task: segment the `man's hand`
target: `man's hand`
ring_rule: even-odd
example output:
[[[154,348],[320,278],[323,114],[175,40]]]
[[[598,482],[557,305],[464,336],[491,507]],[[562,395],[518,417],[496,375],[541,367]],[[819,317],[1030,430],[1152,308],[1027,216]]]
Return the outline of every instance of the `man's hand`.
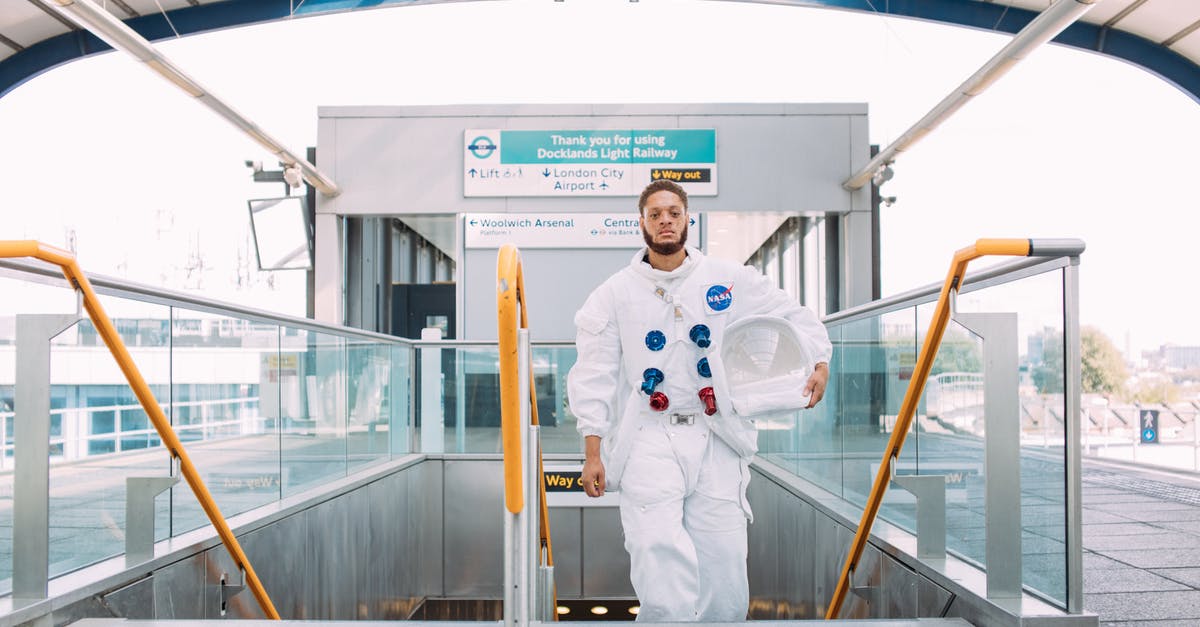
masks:
[[[820,362],[814,366],[814,371],[807,382],[804,391],[804,395],[809,396],[809,403],[805,408],[811,408],[818,404],[823,397],[828,382],[829,374],[828,364],[825,362]]]
[[[605,492],[605,471],[602,463],[598,458],[593,459],[588,459],[584,462],[581,479],[584,489],[588,496],[593,497],[597,497],[602,496]]]
[[[581,478],[585,492],[589,497],[598,497],[604,495],[606,486],[605,470],[600,457],[600,436],[585,436],[585,461],[582,469]]]

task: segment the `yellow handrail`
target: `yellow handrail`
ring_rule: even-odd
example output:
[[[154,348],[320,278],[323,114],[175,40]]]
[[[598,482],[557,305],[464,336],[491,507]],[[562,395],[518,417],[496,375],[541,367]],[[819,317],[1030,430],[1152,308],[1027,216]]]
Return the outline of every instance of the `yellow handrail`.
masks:
[[[279,615],[200,476],[121,339],[116,329],[102,307],[90,283],[79,267],[72,253],[31,240],[18,241],[0,241],[0,258],[34,258],[59,266],[70,284],[82,294],[83,305],[100,335],[103,339],[170,454],[178,460],[181,471],[234,561],[245,573],[246,580],[265,615],[270,619],[279,620]]]
[[[520,253],[514,245],[506,244],[499,250],[497,266],[498,342],[500,361],[500,373],[502,446],[504,454],[505,502],[509,512],[516,514],[524,510],[524,493],[522,485],[520,430],[520,405],[518,361],[518,328],[528,329],[528,321]],[[554,564],[545,487],[542,455],[538,454],[540,540],[542,549],[545,553],[547,567]],[[539,425],[535,380],[531,362],[528,370],[532,425]]]
[[[958,292],[969,261],[988,255],[1015,256],[1072,256],[1080,254],[1084,247],[1080,240],[980,239],[971,246],[958,250],[954,256],[936,307],[888,444],[886,448],[854,538],[826,613],[826,620],[837,619],[850,584],[850,577],[857,566],[890,480],[893,463],[899,456],[914,415],[917,404],[929,374],[951,315],[950,304],[951,292]]]
[[[519,252],[513,245],[505,245],[499,250],[497,265],[498,342],[500,374],[501,416],[501,434],[505,483],[505,504],[510,513],[517,514],[524,509],[523,475],[521,466],[522,452],[520,437],[520,405],[518,363],[518,311],[524,317],[523,296],[523,278]]]

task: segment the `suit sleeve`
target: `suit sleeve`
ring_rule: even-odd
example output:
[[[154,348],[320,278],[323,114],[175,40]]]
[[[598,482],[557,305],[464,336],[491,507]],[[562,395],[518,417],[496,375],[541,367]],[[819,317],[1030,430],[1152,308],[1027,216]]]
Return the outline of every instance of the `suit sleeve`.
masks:
[[[584,436],[607,436],[615,420],[621,361],[621,350],[619,334],[613,314],[613,305],[610,287],[606,283],[593,292],[575,316],[577,359],[567,378],[568,398],[571,411],[577,421],[577,430]]]
[[[746,315],[769,315],[786,318],[796,326],[816,362],[829,362],[832,355],[832,348],[827,329],[814,312],[789,296],[786,292],[772,284],[770,280],[751,266],[745,266],[741,269],[739,282],[746,287],[742,295],[749,306],[742,312]]]

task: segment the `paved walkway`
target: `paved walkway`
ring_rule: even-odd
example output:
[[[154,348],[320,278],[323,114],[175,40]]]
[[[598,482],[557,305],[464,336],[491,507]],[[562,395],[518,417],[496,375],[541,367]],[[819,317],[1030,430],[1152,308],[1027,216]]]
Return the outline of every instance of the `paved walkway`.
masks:
[[[1163,470],[1085,459],[1083,479],[1083,554],[1085,609],[1099,615],[1102,626],[1173,627],[1194,627],[1200,624],[1200,474]]]

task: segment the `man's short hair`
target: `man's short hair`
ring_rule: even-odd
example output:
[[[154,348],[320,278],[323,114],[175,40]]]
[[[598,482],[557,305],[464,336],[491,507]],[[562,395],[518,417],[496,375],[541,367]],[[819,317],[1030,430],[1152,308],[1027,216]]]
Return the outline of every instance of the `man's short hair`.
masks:
[[[649,196],[660,191],[668,191],[673,193],[679,197],[685,209],[688,209],[688,197],[686,191],[679,185],[672,181],[664,179],[660,179],[652,182],[642,191],[638,204],[639,214],[644,213],[644,208],[648,200]]]

